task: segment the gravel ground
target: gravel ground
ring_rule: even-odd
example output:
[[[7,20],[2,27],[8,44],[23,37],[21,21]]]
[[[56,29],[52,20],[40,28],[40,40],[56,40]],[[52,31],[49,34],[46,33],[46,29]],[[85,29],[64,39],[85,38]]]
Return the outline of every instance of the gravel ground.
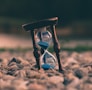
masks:
[[[0,52],[0,90],[92,90],[92,51],[83,52],[79,53],[75,52],[70,52],[62,51],[61,54],[61,61],[63,66],[65,70],[64,74],[58,72],[58,69],[54,69],[44,70],[42,69],[38,71],[36,67],[35,69],[35,60],[32,54],[33,53],[29,51],[25,52],[11,52],[7,51],[5,52]]]

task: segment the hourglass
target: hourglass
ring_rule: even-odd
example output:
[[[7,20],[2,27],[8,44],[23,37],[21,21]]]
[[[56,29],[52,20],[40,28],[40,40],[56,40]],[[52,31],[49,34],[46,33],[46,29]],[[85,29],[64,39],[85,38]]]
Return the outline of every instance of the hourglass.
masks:
[[[35,58],[36,58],[36,62],[38,69],[40,69],[42,65],[42,68],[46,69],[50,68],[54,68],[56,64],[56,59],[47,49],[50,45],[51,41],[53,41],[53,47],[57,58],[59,69],[59,71],[63,71],[63,70],[60,60],[60,53],[59,55],[60,50],[60,46],[58,42],[57,35],[56,37],[55,25],[57,24],[58,18],[56,17],[48,19],[47,19],[32,23],[30,23],[22,25],[22,26],[26,31],[30,31],[31,33],[32,40],[33,44],[33,49],[34,49],[33,53]],[[47,29],[48,26],[51,30],[51,31],[50,33]],[[40,46],[40,51],[38,47],[38,46]],[[40,62],[41,60],[41,64]]]
[[[49,68],[54,68],[56,65],[56,59],[47,49],[50,45],[52,40],[52,36],[50,32],[48,31],[47,31],[46,27],[41,27],[43,28],[39,28],[37,33],[36,36],[36,43],[40,46],[41,52],[42,55],[41,55],[40,59],[42,68],[46,70],[51,69]]]

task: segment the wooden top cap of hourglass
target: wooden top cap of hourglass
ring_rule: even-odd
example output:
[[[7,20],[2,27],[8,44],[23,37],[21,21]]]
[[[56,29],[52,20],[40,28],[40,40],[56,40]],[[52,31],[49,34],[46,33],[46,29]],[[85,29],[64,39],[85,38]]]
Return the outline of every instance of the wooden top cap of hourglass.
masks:
[[[53,17],[55,18],[51,18],[42,20],[36,22],[25,24],[22,25],[23,28],[27,31],[32,30],[43,27],[48,26],[54,25],[57,24],[58,18],[59,17]]]

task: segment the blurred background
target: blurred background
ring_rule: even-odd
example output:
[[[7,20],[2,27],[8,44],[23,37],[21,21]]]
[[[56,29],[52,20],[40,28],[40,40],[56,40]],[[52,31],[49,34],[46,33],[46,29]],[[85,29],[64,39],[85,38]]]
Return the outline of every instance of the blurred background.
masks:
[[[28,47],[32,46],[30,39],[30,34],[29,33],[24,31],[21,26],[22,26],[22,24],[31,22],[39,20],[48,18],[55,17],[57,16],[59,19],[58,24],[56,27],[57,35],[63,47],[72,47],[70,48],[77,47],[90,47],[89,50],[91,50],[92,48],[92,27],[92,0],[0,0],[0,48],[4,48],[9,47],[9,48],[18,47]]]

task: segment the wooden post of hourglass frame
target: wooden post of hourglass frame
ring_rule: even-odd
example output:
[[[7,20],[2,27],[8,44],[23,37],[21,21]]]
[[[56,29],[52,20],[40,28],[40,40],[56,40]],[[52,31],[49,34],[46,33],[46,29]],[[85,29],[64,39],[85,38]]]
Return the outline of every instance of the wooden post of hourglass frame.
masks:
[[[36,60],[36,64],[39,70],[40,68],[40,53],[36,44],[35,34],[35,30],[32,30],[30,31],[33,44],[33,49],[34,49],[33,53]]]
[[[56,56],[58,61],[59,71],[63,71],[63,70],[60,60],[60,46],[57,38],[55,29],[55,25],[51,25],[50,27],[51,27],[52,34],[53,44],[55,45],[53,45],[55,53],[56,53]]]

